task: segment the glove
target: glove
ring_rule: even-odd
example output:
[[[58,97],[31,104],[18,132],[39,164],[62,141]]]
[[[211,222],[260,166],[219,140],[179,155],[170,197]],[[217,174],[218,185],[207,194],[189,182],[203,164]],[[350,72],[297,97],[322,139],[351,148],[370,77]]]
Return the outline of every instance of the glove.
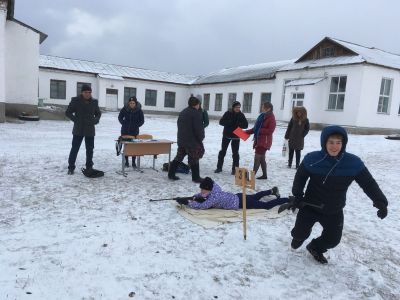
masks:
[[[294,213],[296,209],[301,207],[301,205],[302,197],[299,197],[289,196],[289,202],[286,203],[281,205],[278,210],[278,214],[287,209],[287,210],[291,209]]]
[[[197,196],[193,197],[193,200],[197,202],[202,203],[206,200],[204,197],[200,196]]]
[[[377,215],[379,218],[383,219],[387,216],[388,212],[387,208],[387,204],[380,202],[375,202],[374,205],[374,207],[378,208]]]
[[[188,205],[188,199],[186,198],[177,198],[176,201],[181,205]]]

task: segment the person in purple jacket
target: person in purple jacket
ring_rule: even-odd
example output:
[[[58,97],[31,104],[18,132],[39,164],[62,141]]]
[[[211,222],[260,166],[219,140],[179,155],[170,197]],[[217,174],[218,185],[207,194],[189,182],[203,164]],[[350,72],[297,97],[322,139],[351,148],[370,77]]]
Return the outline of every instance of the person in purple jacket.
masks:
[[[190,208],[197,209],[205,209],[214,208],[236,210],[242,208],[242,193],[235,194],[230,192],[226,192],[222,191],[221,187],[209,177],[205,177],[203,181],[200,184],[201,192],[193,196],[193,200],[180,199],[175,201],[182,205],[186,205]],[[289,198],[280,198],[278,187],[273,187],[272,189],[259,192],[255,194],[250,194],[246,195],[246,205],[247,209],[270,209],[276,206],[289,202]],[[266,202],[260,200],[263,196],[274,195],[276,199]]]

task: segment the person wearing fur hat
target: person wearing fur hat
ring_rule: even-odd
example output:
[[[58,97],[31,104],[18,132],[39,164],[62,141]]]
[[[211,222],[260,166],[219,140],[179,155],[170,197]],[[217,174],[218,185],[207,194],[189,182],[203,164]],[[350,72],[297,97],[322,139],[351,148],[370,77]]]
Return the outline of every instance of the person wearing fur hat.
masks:
[[[176,171],[180,163],[181,163],[187,154],[188,157],[188,163],[192,172],[192,182],[200,183],[203,179],[200,176],[199,160],[203,157],[205,151],[204,149],[203,142],[205,135],[203,123],[202,112],[199,110],[200,106],[200,100],[192,95],[188,101],[188,107],[181,111],[178,118],[177,123],[178,128],[177,137],[178,150],[174,159],[170,164],[168,174],[168,178],[172,180],[179,180],[180,178],[176,175]]]
[[[232,166],[232,170],[231,174],[234,175],[235,173],[235,168],[239,166],[239,153],[240,139],[232,132],[238,127],[245,129],[248,127],[248,122],[245,116],[241,111],[241,103],[238,101],[234,101],[230,110],[226,111],[219,122],[220,126],[224,126],[222,139],[221,146],[221,150],[219,151],[218,158],[217,167],[214,173],[218,173],[222,172],[224,160],[229,144],[231,144],[232,156],[233,161]]]
[[[310,128],[309,121],[307,117],[307,110],[303,106],[299,107],[293,107],[292,113],[292,117],[288,125],[285,135],[285,139],[288,140],[289,153],[288,162],[288,168],[291,168],[293,159],[294,151],[296,154],[296,169],[299,167],[301,155],[301,151],[304,147],[304,138],[308,133]]]
[[[73,176],[77,157],[83,139],[85,139],[86,155],[86,165],[85,174],[90,175],[98,170],[93,169],[93,155],[95,131],[95,125],[98,124],[101,116],[101,112],[98,104],[98,100],[92,97],[92,90],[90,85],[84,84],[81,88],[81,95],[72,98],[65,113],[66,117],[70,119],[74,124],[72,134],[73,134],[72,145],[68,160],[68,174]]]
[[[387,215],[388,200],[369,171],[359,157],[346,151],[348,136],[346,130],[342,127],[334,125],[326,127],[321,131],[321,150],[308,153],[304,158],[297,171],[293,183],[292,192],[294,196],[294,202],[290,202],[285,208],[294,210],[299,208],[295,224],[291,232],[292,237],[291,248],[298,249],[310,235],[315,223],[320,223],[323,229],[321,235],[310,242],[306,248],[318,262],[324,264],[328,262],[323,254],[329,249],[336,247],[340,242],[342,235],[344,219],[343,210],[346,204],[346,197],[347,191],[352,182],[356,181],[369,198],[373,201],[373,206],[377,208],[377,216],[383,220]],[[303,191],[307,182],[306,192]]]
[[[176,201],[180,204],[186,205],[190,208],[197,209],[208,209],[213,208],[237,210],[242,208],[242,193],[235,194],[230,192],[226,192],[222,191],[221,187],[209,177],[205,177],[203,181],[200,184],[200,193],[194,195],[192,200],[180,199]],[[289,202],[289,198],[281,198],[277,187],[271,188],[273,189],[261,191],[255,194],[246,194],[246,205],[247,209],[270,209],[276,206]],[[265,202],[260,199],[268,195],[274,195],[276,199]]]
[[[273,133],[276,127],[276,122],[275,117],[273,113],[273,106],[271,102],[266,102],[262,104],[262,113],[258,117],[253,128],[246,130],[246,132],[250,134],[254,134],[253,143],[253,147],[255,150],[254,163],[253,170],[256,174],[260,166],[262,170],[263,175],[256,178],[259,179],[268,179],[267,172],[266,151],[270,150],[272,143]]]
[[[126,135],[137,136],[139,133],[139,129],[144,123],[144,115],[140,103],[135,96],[129,98],[128,103],[121,109],[119,114],[118,119],[121,125],[121,135]],[[136,158],[134,155],[132,158],[132,167],[136,167]],[[125,156],[125,166],[129,167],[129,162],[127,156]]]

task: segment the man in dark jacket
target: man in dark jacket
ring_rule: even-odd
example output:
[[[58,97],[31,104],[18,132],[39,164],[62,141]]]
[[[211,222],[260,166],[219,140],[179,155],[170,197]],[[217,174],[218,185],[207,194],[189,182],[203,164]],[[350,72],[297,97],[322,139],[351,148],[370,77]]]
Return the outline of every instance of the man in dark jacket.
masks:
[[[132,95],[129,99],[128,103],[121,109],[119,114],[118,119],[121,125],[121,135],[126,135],[137,136],[139,133],[139,129],[144,123],[144,115],[141,106],[140,102],[138,102],[136,97]],[[136,156],[132,156],[132,167],[136,167]],[[127,156],[125,156],[125,166],[129,168],[129,162]]]
[[[241,103],[238,101],[234,101],[230,110],[226,111],[218,123],[222,126],[224,126],[221,146],[221,150],[219,151],[218,158],[217,168],[214,173],[218,173],[222,172],[222,168],[227,149],[231,142],[232,157],[233,161],[231,174],[234,175],[235,173],[235,167],[239,167],[239,153],[240,139],[232,132],[238,127],[245,129],[248,127],[248,122],[245,116],[241,111]]]
[[[321,131],[321,150],[312,152],[307,154],[297,170],[294,180],[292,190],[295,200],[291,208],[299,208],[295,225],[291,233],[293,238],[291,245],[296,250],[310,236],[313,225],[318,221],[323,229],[321,236],[311,241],[306,248],[319,263],[327,263],[327,259],[323,255],[327,250],[338,245],[341,239],[343,227],[343,209],[346,203],[346,194],[349,186],[355,180],[373,202],[374,207],[378,208],[377,216],[382,219],[387,216],[388,201],[376,182],[360,158],[345,151],[348,139],[345,129],[339,126],[328,126]],[[302,192],[308,179],[309,181],[305,193]]]
[[[101,116],[101,112],[98,105],[98,100],[93,98],[91,94],[92,91],[90,85],[83,85],[81,89],[81,94],[77,97],[73,97],[65,113],[68,118],[74,122],[73,131],[72,147],[69,155],[68,164],[68,174],[70,175],[74,174],[76,159],[83,139],[85,138],[86,154],[86,171],[89,175],[93,169],[93,151],[94,147],[95,125],[98,124]]]
[[[178,127],[177,140],[178,146],[177,155],[171,163],[169,169],[168,178],[172,180],[177,180],[180,178],[175,175],[179,162],[182,162],[185,156],[188,155],[188,163],[192,172],[192,181],[199,183],[202,181],[199,168],[199,159],[203,158],[204,152],[203,140],[205,136],[201,110],[199,110],[200,106],[200,101],[198,98],[191,96],[188,101],[188,107],[180,112],[177,123]]]

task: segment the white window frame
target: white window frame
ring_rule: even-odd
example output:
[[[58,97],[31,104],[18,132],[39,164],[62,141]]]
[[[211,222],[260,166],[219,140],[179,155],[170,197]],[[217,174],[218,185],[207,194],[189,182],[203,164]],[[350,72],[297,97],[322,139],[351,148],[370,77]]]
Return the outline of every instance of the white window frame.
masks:
[[[229,110],[231,107],[234,101],[235,102],[237,99],[237,93],[228,93],[228,104],[227,109]]]
[[[214,111],[222,111],[223,95],[223,93],[216,93],[215,96]],[[220,99],[219,97],[220,95]]]
[[[253,93],[251,92],[245,92],[243,93],[243,97],[242,112],[245,113],[251,113],[252,109],[252,103]]]
[[[347,77],[349,76],[345,75],[338,75],[334,76],[331,76],[331,78],[329,88],[329,93],[327,106],[327,110],[330,111],[344,111],[345,95],[347,87],[347,81],[348,83]],[[331,91],[332,81],[335,78],[339,78],[336,91]],[[341,82],[343,79],[341,78],[346,78],[346,84],[344,90],[345,91],[340,91],[340,86]],[[334,108],[330,108],[329,106],[330,104],[331,96],[335,96],[335,106]],[[339,96],[343,96],[343,106],[342,108],[338,108],[338,100]]]
[[[381,81],[381,83],[378,101],[377,112],[379,114],[390,114],[390,107],[393,82],[393,78],[389,78],[383,77]],[[389,91],[387,91],[387,87],[386,82],[388,81],[390,82]],[[387,101],[386,106],[386,110],[384,106],[384,104],[386,99]],[[383,84],[383,89],[382,87]]]
[[[303,92],[293,92],[292,95],[292,108],[296,106],[297,107],[304,106],[305,93]],[[302,97],[298,97],[301,95],[302,95]],[[300,101],[301,103],[299,106]]]

